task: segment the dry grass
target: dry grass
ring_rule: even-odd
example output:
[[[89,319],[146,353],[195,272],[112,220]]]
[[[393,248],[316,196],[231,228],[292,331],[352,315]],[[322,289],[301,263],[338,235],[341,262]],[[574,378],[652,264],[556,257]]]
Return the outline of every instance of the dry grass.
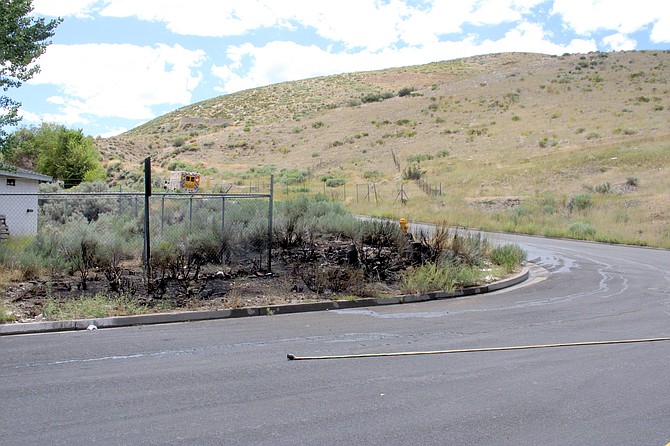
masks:
[[[530,54],[501,54],[388,70],[325,77],[270,86],[216,98],[175,111],[117,138],[99,141],[110,164],[119,159],[126,169],[132,170],[148,152],[156,162],[156,177],[175,160],[206,173],[205,189],[215,190],[223,183],[248,185],[257,175],[250,171],[280,173],[284,168],[311,172],[311,179],[303,187],[313,193],[324,191],[320,176],[346,179],[350,208],[355,212],[430,221],[445,221],[464,226],[571,237],[570,226],[578,220],[595,227],[594,239],[670,247],[670,201],[668,184],[670,160],[670,51],[575,54],[558,57]],[[444,191],[442,197],[429,197],[412,182],[402,182],[402,171],[417,154],[434,157],[420,162],[426,180]],[[377,192],[384,201],[355,202],[355,185],[368,183],[367,172],[375,172]],[[568,208],[572,196],[585,193],[594,194],[594,206],[578,214]],[[366,95],[395,92],[396,96],[382,101],[351,106]],[[400,97],[396,94],[407,86],[415,89],[411,95]],[[610,183],[610,193],[595,192],[597,187]],[[399,196],[401,184],[409,201],[403,204]],[[625,187],[628,178],[638,179],[637,187]],[[173,142],[181,137],[185,144],[176,148]],[[392,153],[400,163],[400,170],[394,162]]]

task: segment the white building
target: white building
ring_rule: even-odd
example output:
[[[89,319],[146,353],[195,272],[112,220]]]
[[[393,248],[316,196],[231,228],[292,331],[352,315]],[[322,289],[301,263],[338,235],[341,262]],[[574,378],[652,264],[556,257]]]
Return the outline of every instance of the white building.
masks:
[[[39,184],[52,181],[51,177],[27,170],[13,167],[6,165],[0,165],[0,215],[4,215],[10,236],[33,235],[37,233],[38,215],[38,200]]]

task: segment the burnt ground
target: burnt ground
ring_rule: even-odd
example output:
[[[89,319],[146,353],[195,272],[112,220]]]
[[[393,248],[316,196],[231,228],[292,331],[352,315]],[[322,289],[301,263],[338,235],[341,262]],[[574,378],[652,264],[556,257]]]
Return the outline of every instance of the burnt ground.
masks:
[[[154,271],[153,286],[147,287],[142,270],[130,265],[111,274],[97,269],[90,271],[84,286],[80,276],[61,276],[46,280],[38,278],[6,285],[4,292],[6,301],[17,321],[24,322],[43,320],[44,303],[48,300],[63,302],[101,293],[111,296],[124,296],[138,304],[147,307],[148,312],[234,308],[341,299],[351,296],[364,297],[401,294],[398,285],[400,273],[411,264],[409,257],[394,243],[358,246],[349,241],[332,237],[297,243],[289,247],[273,249],[272,272],[259,270],[250,264],[233,268],[219,265],[203,265],[195,274],[195,268],[181,265],[177,268]],[[127,314],[121,309],[110,309],[110,316]]]

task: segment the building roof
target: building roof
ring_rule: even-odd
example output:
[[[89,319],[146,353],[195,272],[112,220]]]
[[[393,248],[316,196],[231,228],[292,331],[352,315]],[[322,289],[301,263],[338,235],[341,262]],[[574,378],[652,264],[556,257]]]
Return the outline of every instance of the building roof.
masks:
[[[3,163],[0,163],[0,176],[10,177],[17,178],[30,179],[42,182],[52,182],[53,178],[49,176],[41,174],[25,169],[20,168]]]

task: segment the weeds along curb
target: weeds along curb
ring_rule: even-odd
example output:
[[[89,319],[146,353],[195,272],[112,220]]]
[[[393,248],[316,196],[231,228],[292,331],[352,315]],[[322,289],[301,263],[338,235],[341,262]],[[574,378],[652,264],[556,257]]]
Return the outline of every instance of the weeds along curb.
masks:
[[[413,303],[426,301],[469,296],[491,292],[514,286],[527,280],[529,276],[529,268],[525,267],[520,273],[512,277],[486,285],[467,288],[453,292],[433,292],[422,294],[412,294],[386,298],[363,298],[355,300],[345,300],[276,305],[231,309],[166,313],[59,321],[0,324],[0,336],[66,331],[85,330],[94,325],[97,329],[183,322],[188,322],[221,319],[309,312]]]

